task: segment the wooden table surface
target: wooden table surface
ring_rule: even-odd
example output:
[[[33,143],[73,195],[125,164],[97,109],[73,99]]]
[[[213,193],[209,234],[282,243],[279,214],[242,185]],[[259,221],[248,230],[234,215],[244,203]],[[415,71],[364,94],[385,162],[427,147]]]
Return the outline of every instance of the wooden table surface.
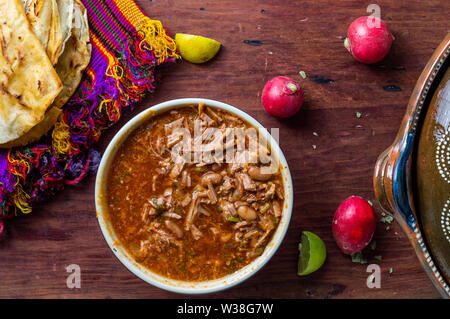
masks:
[[[369,66],[357,63],[343,47],[343,39],[352,20],[366,14],[366,1],[315,1],[253,0],[249,1],[139,0],[139,4],[150,17],[161,20],[174,34],[180,32],[204,35],[218,40],[224,45],[216,59],[202,66],[181,62],[167,70],[157,92],[146,99],[102,137],[99,149],[103,150],[114,134],[132,115],[156,103],[176,98],[201,97],[219,100],[241,108],[269,128],[280,127],[280,145],[290,165],[295,191],[294,209],[288,233],[278,251],[265,268],[244,283],[232,289],[205,297],[245,298],[439,298],[438,294],[426,276],[406,238],[396,224],[387,225],[379,222],[375,233],[376,249],[364,251],[370,263],[379,264],[382,272],[380,289],[368,289],[366,265],[354,263],[337,248],[331,233],[331,221],[337,206],[349,195],[360,195],[374,202],[378,218],[382,214],[375,200],[372,185],[373,168],[378,155],[392,142],[402,119],[410,95],[418,77],[435,48],[450,30],[449,19],[450,1],[379,1],[382,17],[388,24],[396,39],[388,58],[378,65]],[[113,255],[102,236],[96,219],[94,201],[94,176],[90,176],[79,185],[65,189],[52,200],[37,207],[32,214],[16,218],[7,222],[8,237],[0,242],[0,298],[164,298],[183,297],[148,285],[129,272]],[[281,121],[268,116],[260,106],[260,93],[266,81],[276,75],[286,75],[300,81],[305,93],[304,108],[293,118]],[[328,252],[327,260],[322,269],[307,277],[297,277],[296,272],[298,256],[297,247],[302,229],[312,231],[324,239]],[[81,289],[68,289],[66,266],[77,263],[81,269]],[[402,91],[392,92],[382,88],[387,85],[397,85]],[[247,45],[243,40],[260,40],[261,46]],[[301,69],[307,73],[306,80],[298,76]],[[373,255],[382,255],[382,261],[374,260]]]

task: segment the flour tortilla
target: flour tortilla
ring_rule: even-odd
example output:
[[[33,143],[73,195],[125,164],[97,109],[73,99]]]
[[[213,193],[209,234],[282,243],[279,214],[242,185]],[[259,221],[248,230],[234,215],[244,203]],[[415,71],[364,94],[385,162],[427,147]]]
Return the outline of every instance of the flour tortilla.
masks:
[[[86,10],[79,0],[75,0],[74,5],[73,26],[71,36],[66,43],[64,52],[60,57],[59,61],[55,68],[63,83],[64,87],[63,89],[55,100],[53,106],[61,108],[70,98],[73,94],[78,86],[82,78],[83,72],[89,63],[91,55],[91,46],[89,42],[89,30]]]
[[[21,0],[23,4],[28,19],[32,26],[34,32],[40,40],[50,59],[53,65],[55,66],[60,56],[65,50],[65,45],[72,33],[74,9],[74,0]]]
[[[51,61],[52,65],[56,64],[61,53],[62,43],[63,37],[61,25],[61,20],[56,0],[21,0],[24,6],[28,21],[29,21],[34,32],[40,41]]]
[[[62,83],[39,40],[32,30],[20,0],[0,0],[0,125],[0,143],[6,143],[22,136],[34,126],[43,120],[45,112],[62,89]]]
[[[63,83],[63,89],[55,99],[51,106],[45,114],[44,120],[24,135],[14,140],[4,144],[0,144],[0,148],[8,148],[22,146],[38,140],[52,128],[58,119],[64,105],[71,97],[80,83],[84,70],[89,63],[91,54],[91,46],[89,43],[89,30],[87,17],[87,13],[83,5],[77,0],[57,0],[59,13],[72,9],[71,14],[66,14],[66,16],[71,18],[73,22],[66,24],[71,26],[70,35],[64,44],[64,52],[59,56],[58,61],[55,67],[57,73]],[[24,5],[27,11],[27,5],[34,4],[36,0],[28,0]],[[64,22],[66,18],[60,20]],[[60,13],[60,17],[64,16]]]
[[[60,20],[61,21],[62,44],[60,49],[59,56],[65,51],[65,46],[72,33],[75,10],[74,5],[74,0],[56,0],[58,8]]]
[[[89,43],[89,29],[88,25],[87,12],[82,3],[78,0],[21,0],[27,13],[27,17],[32,25],[33,30],[40,40],[55,68],[64,85],[63,89],[52,105],[61,108],[68,100],[72,96],[80,81],[84,70],[87,66],[89,62],[91,54],[91,46]],[[59,33],[57,37],[63,39],[58,47],[61,51],[56,50],[56,47],[52,47],[51,39],[48,35],[49,32]]]
[[[42,136],[48,132],[51,127],[53,127],[62,112],[60,108],[55,107],[51,107],[45,114],[44,119],[35,126],[24,135],[14,140],[0,145],[1,148],[9,148],[21,146],[24,146],[32,142],[39,140]]]

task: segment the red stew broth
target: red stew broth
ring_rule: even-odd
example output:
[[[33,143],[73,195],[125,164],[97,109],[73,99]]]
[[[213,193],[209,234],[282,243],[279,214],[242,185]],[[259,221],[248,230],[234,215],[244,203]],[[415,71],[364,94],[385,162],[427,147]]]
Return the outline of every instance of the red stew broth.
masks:
[[[219,278],[234,272],[247,265],[261,254],[278,226],[281,217],[284,200],[284,189],[280,170],[271,176],[257,176],[258,169],[262,164],[257,163],[238,166],[225,163],[216,163],[201,165],[197,163],[186,163],[179,172],[175,170],[168,146],[171,123],[181,124],[192,132],[194,119],[206,119],[209,127],[251,127],[248,123],[230,113],[202,105],[187,106],[155,116],[135,130],[121,145],[113,159],[107,182],[108,217],[119,240],[136,261],[155,273],[174,279],[188,281],[201,281]]]

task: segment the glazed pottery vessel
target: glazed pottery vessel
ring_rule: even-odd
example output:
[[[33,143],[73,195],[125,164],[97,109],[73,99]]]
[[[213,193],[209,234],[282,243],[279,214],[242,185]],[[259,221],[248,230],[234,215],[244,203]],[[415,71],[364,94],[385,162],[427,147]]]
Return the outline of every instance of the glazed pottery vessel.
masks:
[[[450,137],[450,33],[438,47],[422,72],[411,96],[404,119],[394,143],[377,159],[374,176],[374,186],[376,196],[384,210],[392,214],[409,239],[428,276],[444,298],[450,298]]]

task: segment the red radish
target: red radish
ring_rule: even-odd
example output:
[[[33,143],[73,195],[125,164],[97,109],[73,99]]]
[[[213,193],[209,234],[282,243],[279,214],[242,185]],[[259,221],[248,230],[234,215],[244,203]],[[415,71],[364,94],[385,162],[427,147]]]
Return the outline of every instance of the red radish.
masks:
[[[381,61],[388,53],[394,38],[385,22],[379,18],[370,16],[365,16],[357,19],[352,22],[348,29],[347,35],[344,44],[347,49],[353,56],[357,60],[363,63],[370,64]]]
[[[287,118],[293,116],[301,108],[303,101],[303,91],[295,80],[284,76],[277,76],[268,81],[265,85],[262,92],[261,102],[267,113],[273,116],[281,118]]]
[[[351,254],[360,251],[368,245],[372,239],[376,226],[376,219],[373,208],[367,201],[360,197],[356,196],[351,196],[342,202],[336,211],[333,220],[332,229],[335,240],[340,249],[346,254]]]

